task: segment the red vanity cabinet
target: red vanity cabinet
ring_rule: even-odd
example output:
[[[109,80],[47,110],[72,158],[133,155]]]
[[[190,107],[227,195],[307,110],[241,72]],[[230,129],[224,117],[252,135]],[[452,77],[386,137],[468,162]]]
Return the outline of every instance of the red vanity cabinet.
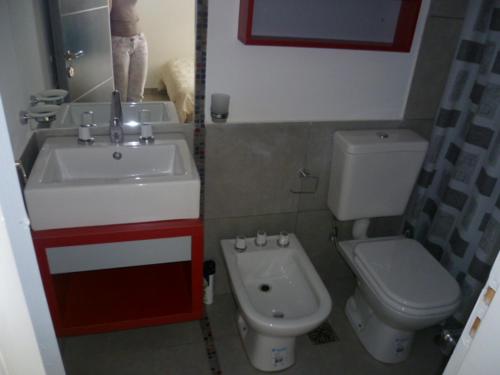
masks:
[[[88,334],[200,319],[202,315],[203,267],[203,223],[198,219],[168,221],[33,231],[33,240],[45,291],[56,333],[60,336]],[[51,251],[61,253],[66,251],[82,252],[89,248],[94,255],[99,255],[100,245],[103,249],[114,248],[113,256],[120,256],[120,244],[131,243],[148,243],[151,239],[155,244],[157,254],[163,252],[162,241],[169,243],[179,238],[190,245],[190,255],[178,257],[177,261],[161,262],[139,265],[61,272],[54,271],[58,262],[50,262]],[[122,250],[135,257],[140,257],[141,248],[129,247]],[[166,247],[165,252],[171,251]]]

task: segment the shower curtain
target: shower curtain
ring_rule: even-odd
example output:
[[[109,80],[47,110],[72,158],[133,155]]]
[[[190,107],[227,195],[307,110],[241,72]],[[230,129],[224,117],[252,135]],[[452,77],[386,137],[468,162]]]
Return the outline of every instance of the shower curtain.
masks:
[[[500,1],[486,0],[470,0],[461,36],[440,107],[435,119],[428,152],[406,214],[406,226],[413,231],[415,238],[421,242],[457,280],[461,286],[463,301],[453,318],[461,322],[466,321],[482,288],[500,248],[500,135]]]

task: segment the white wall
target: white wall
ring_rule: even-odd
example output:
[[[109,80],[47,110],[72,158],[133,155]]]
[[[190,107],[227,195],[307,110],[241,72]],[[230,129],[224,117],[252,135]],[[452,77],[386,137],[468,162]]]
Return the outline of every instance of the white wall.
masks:
[[[257,46],[246,46],[237,39],[239,0],[211,0],[209,4],[208,19],[206,89],[206,113],[209,114],[210,95],[216,91],[231,95],[229,122],[317,121],[328,120],[399,119],[403,117],[424,25],[427,16],[430,0],[424,0],[411,53],[403,53],[304,48]]]
[[[3,97],[8,127],[15,156],[18,157],[23,149],[30,134],[29,127],[20,125],[18,118],[19,111],[27,109],[29,105],[29,96],[47,88],[53,87],[53,81],[48,43],[49,37],[47,29],[44,9],[39,0],[20,1],[16,0],[0,1],[0,45],[2,45],[2,53],[0,53],[0,93]]]
[[[195,0],[148,0],[146,1],[139,1],[136,6],[140,17],[140,27],[147,39],[149,51],[149,67],[146,85],[147,88],[154,88],[159,87],[160,77],[159,69],[170,59],[176,57],[194,57],[195,45]]]

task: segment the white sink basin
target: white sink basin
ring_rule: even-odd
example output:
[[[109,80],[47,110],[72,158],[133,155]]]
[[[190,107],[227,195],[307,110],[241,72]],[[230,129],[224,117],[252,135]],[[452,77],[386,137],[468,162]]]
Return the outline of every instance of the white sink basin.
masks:
[[[53,124],[53,128],[73,128],[78,127],[81,123],[81,117],[83,112],[92,111],[94,114],[94,120],[97,126],[109,126],[110,118],[110,103],[67,103],[62,105],[60,110],[56,116],[56,120]],[[123,120],[124,125],[131,126],[139,126],[139,111],[145,109],[150,111],[152,124],[177,124],[179,121],[175,107],[172,102],[159,102],[128,103],[122,102]]]
[[[163,220],[197,218],[199,214],[200,179],[185,138],[181,135],[170,134],[158,139],[152,145],[141,145],[137,142],[131,142],[120,145],[111,145],[106,137],[98,138],[95,144],[88,146],[78,145],[75,138],[48,138],[40,151],[25,189],[25,196],[32,227],[35,230],[155,221]]]

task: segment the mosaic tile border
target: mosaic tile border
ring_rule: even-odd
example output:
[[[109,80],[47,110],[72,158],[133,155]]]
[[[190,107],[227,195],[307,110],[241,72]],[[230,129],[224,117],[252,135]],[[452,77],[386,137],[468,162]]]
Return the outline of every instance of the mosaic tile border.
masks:
[[[208,0],[196,0],[196,49],[195,54],[196,64],[195,87],[195,96],[194,133],[193,137],[194,147],[194,158],[200,177],[201,184],[200,195],[200,214],[203,218],[204,210],[205,165],[205,142],[206,138],[205,125],[205,89],[206,67],[207,34],[208,12]]]
[[[218,375],[222,374],[222,370],[221,370],[217,355],[215,344],[211,328],[208,316],[205,309],[202,319],[201,318],[200,322],[201,329],[204,340],[205,345],[211,372],[214,375]]]

